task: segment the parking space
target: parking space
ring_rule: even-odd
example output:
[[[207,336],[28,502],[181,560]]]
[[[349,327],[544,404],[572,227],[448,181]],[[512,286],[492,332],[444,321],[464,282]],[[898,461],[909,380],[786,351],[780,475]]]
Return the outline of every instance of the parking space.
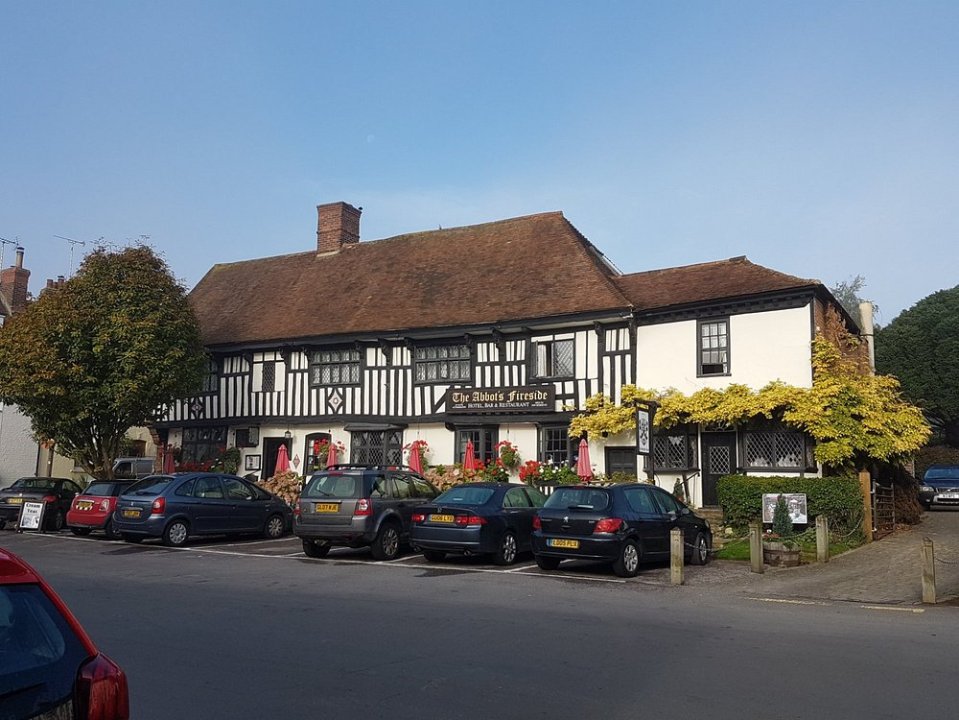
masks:
[[[225,538],[221,537],[192,539],[184,548],[165,547],[159,540],[148,540],[135,545],[97,535],[78,537],[68,532],[18,535],[14,530],[0,531],[0,541],[16,552],[15,544],[42,539],[59,542],[91,544],[115,549],[126,548],[138,552],[190,552],[213,556],[251,557],[324,564],[367,566],[399,570],[416,570],[428,575],[440,575],[452,573],[494,574],[549,578],[605,584],[629,584],[670,585],[669,566],[663,563],[644,566],[637,578],[618,579],[604,563],[565,561],[557,571],[542,571],[536,564],[531,554],[521,554],[516,563],[506,567],[494,565],[488,557],[450,555],[441,562],[429,562],[421,554],[408,549],[394,561],[376,561],[368,548],[333,547],[327,557],[320,559],[306,558],[300,540],[291,535],[271,540],[255,537]],[[714,565],[703,567],[686,566],[687,580],[700,584],[711,582],[710,575],[720,575]],[[6,538],[18,538],[15,542],[7,543]]]

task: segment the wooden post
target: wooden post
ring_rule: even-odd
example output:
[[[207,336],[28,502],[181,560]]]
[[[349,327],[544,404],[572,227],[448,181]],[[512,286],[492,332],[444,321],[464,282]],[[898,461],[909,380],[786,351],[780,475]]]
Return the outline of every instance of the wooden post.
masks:
[[[871,477],[868,470],[862,470],[859,474],[860,483],[864,506],[863,527],[866,542],[873,542],[873,521],[871,491]]]
[[[929,537],[924,538],[921,550],[922,556],[922,602],[928,604],[936,604],[936,588],[935,567],[934,546],[933,542]]]
[[[818,515],[816,518],[816,532],[817,560],[821,563],[827,563],[829,560],[829,537],[828,518],[824,515]]]
[[[671,549],[671,584],[676,585],[680,585],[684,584],[684,560],[683,531],[678,528],[674,528],[670,531]]]
[[[763,547],[762,538],[762,527],[761,523],[755,522],[749,524],[749,535],[750,553],[751,571],[757,573],[764,573]]]

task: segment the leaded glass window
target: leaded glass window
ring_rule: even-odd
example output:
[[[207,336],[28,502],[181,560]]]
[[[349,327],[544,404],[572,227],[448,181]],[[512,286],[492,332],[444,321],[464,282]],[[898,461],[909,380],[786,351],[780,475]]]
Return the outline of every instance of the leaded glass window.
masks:
[[[471,362],[469,345],[446,345],[423,347],[416,348],[414,352],[415,380],[422,383],[437,382],[451,382],[458,381],[467,382],[471,380]]]
[[[366,430],[366,431],[352,431],[350,445],[350,463],[384,466],[402,465],[402,431],[396,430]]]
[[[212,394],[218,392],[219,388],[219,367],[217,361],[212,358],[208,360],[207,368],[202,381],[201,393]]]
[[[312,385],[332,386],[360,384],[360,351],[356,349],[317,350],[311,354],[310,376]]]
[[[694,429],[680,427],[661,433],[655,434],[653,438],[653,462],[655,470],[686,470],[698,467],[697,435]]]
[[[534,344],[534,355],[535,361],[534,376],[538,378],[573,377],[575,372],[574,363],[574,340],[557,340],[546,342],[538,342]]]
[[[802,470],[810,465],[811,443],[807,443],[806,437],[801,432],[786,430],[751,430],[743,433],[743,443],[744,463],[747,468],[758,469]]]

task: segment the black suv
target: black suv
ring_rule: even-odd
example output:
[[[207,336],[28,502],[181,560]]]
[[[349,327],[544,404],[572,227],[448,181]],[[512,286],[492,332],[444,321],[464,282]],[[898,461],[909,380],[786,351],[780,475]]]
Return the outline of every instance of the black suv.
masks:
[[[325,557],[333,545],[355,547],[370,546],[376,560],[393,560],[399,553],[401,543],[408,542],[413,509],[433,499],[440,492],[422,476],[407,468],[360,465],[336,465],[313,475],[305,484],[294,515],[294,534],[301,538],[305,555],[314,558]]]

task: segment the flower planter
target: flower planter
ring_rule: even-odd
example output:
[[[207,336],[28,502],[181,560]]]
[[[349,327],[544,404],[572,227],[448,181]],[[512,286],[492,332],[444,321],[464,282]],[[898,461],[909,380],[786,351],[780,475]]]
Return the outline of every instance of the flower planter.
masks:
[[[764,563],[771,566],[780,567],[794,567],[800,564],[801,547],[795,543],[787,543],[775,541],[763,541],[763,549]]]

